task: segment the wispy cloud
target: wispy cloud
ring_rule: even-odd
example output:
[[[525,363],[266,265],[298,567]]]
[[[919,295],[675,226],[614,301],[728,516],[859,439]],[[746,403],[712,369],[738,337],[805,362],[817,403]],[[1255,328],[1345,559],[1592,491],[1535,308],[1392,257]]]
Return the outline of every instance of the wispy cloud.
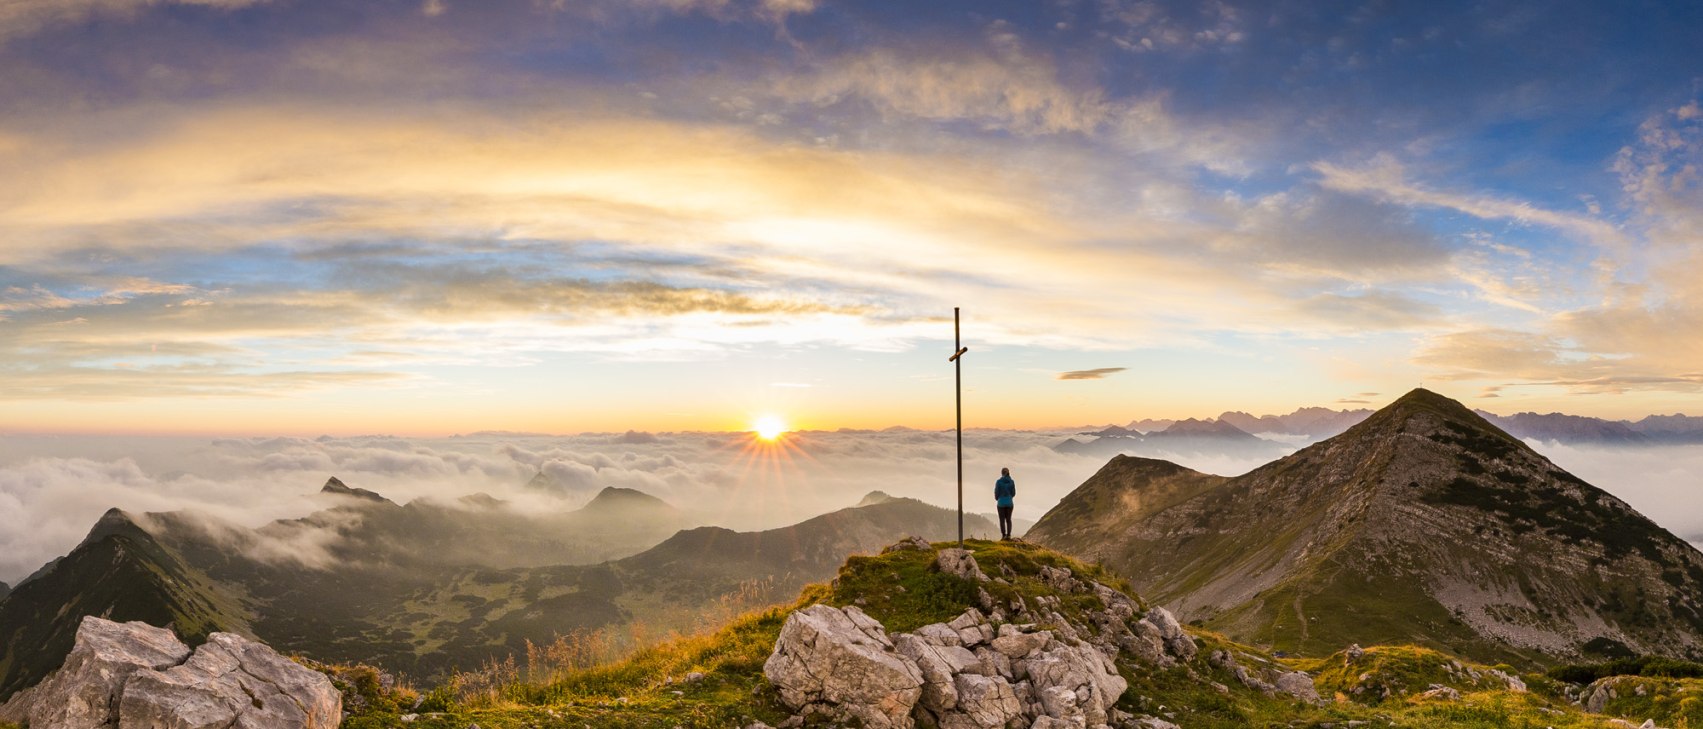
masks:
[[[1378,155],[1361,165],[1345,165],[1321,161],[1311,165],[1325,187],[1347,193],[1360,194],[1403,205],[1442,208],[1461,212],[1485,220],[1502,220],[1542,226],[1578,235],[1584,240],[1601,245],[1624,246],[1628,239],[1616,226],[1595,216],[1551,210],[1526,201],[1488,194],[1475,194],[1433,189],[1408,180],[1404,166],[1388,153]]]
[[[265,0],[159,0],[9,0],[0,6],[0,43],[12,37],[28,35],[57,24],[78,22],[92,18],[133,15],[158,5],[180,5],[222,9],[235,9],[269,1]]]
[[[1128,369],[1123,367],[1111,367],[1085,370],[1069,371],[1060,373],[1055,377],[1059,380],[1093,380],[1102,379]]]

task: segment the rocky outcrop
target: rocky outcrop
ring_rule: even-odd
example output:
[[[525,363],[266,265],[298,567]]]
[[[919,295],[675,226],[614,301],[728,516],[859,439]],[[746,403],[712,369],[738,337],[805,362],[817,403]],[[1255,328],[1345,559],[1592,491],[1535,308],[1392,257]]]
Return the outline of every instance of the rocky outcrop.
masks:
[[[266,646],[232,634],[215,632],[204,645],[192,652],[169,631],[137,622],[119,624],[89,615],[81,622],[74,648],[61,668],[35,687],[20,693],[0,709],[0,721],[20,722],[39,729],[125,729],[129,727],[233,727],[237,729],[329,729],[339,725],[342,717],[341,696],[325,676],[287,660]]]
[[[783,703],[796,712],[838,722],[861,721],[864,726],[908,728],[921,724],[947,729],[967,729],[1015,726],[1094,729],[1131,724],[1137,720],[1113,707],[1129,686],[1114,661],[1120,656],[1167,665],[1195,656],[1196,645],[1167,612],[1145,612],[1129,596],[1056,567],[1046,567],[1041,580],[1055,591],[1099,596],[1100,609],[1088,611],[1090,625],[1073,624],[1059,612],[1059,597],[1048,595],[1010,603],[1014,622],[1002,622],[973,607],[952,619],[889,637],[882,626],[853,605],[842,609],[818,604],[789,615],[764,672],[778,689]],[[969,552],[947,548],[935,561],[940,570],[977,582],[987,579]]]
[[[916,663],[897,654],[883,627],[856,607],[838,608],[816,605],[792,613],[784,624],[774,650],[764,666],[764,676],[779,689],[781,699],[788,707],[805,714],[819,714],[835,721],[857,720],[870,729],[913,726],[909,715],[923,691],[923,675]]]
[[[1302,671],[1290,671],[1278,666],[1250,669],[1240,663],[1234,654],[1226,650],[1217,650],[1208,657],[1210,663],[1227,671],[1236,677],[1237,681],[1247,687],[1269,695],[1286,694],[1304,702],[1316,704],[1322,703],[1312,676]]]
[[[932,549],[932,545],[925,539],[919,536],[911,536],[907,538],[887,547],[882,550],[881,554],[889,554],[894,552],[910,550],[915,551],[927,551]],[[870,497],[866,497],[866,503]]]
[[[980,582],[985,582],[989,579],[980,569],[970,552],[961,548],[949,548],[940,550],[936,558],[936,565],[940,571]]]
[[[788,707],[805,715],[817,714],[832,721],[860,720],[867,727],[912,727],[920,716],[942,729],[1001,727],[1016,719],[1026,727],[1042,716],[1065,721],[1072,727],[1105,727],[1117,700],[1127,687],[1111,657],[1090,643],[1065,641],[1052,631],[1011,624],[1001,625],[997,635],[986,617],[973,607],[949,623],[938,623],[889,639],[880,625],[856,608],[816,605],[790,615],[764,671]]]

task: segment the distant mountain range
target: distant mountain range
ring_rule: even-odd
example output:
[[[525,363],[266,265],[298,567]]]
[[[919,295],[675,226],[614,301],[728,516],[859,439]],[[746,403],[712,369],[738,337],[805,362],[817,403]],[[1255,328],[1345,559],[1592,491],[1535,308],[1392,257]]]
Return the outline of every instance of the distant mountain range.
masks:
[[[642,623],[655,633],[692,628],[731,597],[740,609],[791,599],[804,584],[830,578],[848,555],[872,552],[911,534],[938,540],[957,538],[956,512],[899,497],[825,514],[789,527],[751,533],[703,526],[676,531],[682,512],[656,498],[630,489],[606,488],[581,510],[539,517],[523,514],[488,496],[476,495],[448,503],[421,501],[400,505],[332,478],[321,492],[336,505],[310,515],[251,529],[192,512],[135,515],[109,510],[79,546],[26,579],[0,601],[0,700],[42,677],[65,657],[82,615],[170,626],[193,644],[218,630],[256,637],[281,650],[324,660],[370,662],[421,677],[470,668],[570,633]],[[993,522],[966,514],[965,530],[972,537],[997,536]]]
[[[1242,435],[1258,436],[1262,434],[1303,437],[1308,441],[1317,441],[1343,433],[1374,413],[1368,409],[1335,410],[1321,407],[1304,407],[1286,415],[1255,416],[1241,411],[1224,412],[1216,418],[1197,420],[1140,419],[1123,426],[1114,425],[1098,430],[1086,429],[1077,435],[1130,440],[1102,442],[1072,439],[1054,447],[1058,451],[1100,456],[1176,453],[1178,448],[1167,449],[1146,441],[1171,434],[1178,426],[1193,434],[1198,442],[1188,444],[1192,451],[1213,453],[1227,451],[1226,444],[1241,440]],[[1614,420],[1564,414],[1524,412],[1503,416],[1477,409],[1477,414],[1517,438],[1576,444],[1626,445],[1703,444],[1703,417],[1681,415],[1652,415],[1636,421]]]
[[[1416,643],[1490,661],[1537,663],[1643,654],[1703,658],[1703,553],[1653,523],[1620,500],[1566,472],[1487,419],[1436,393],[1417,389],[1340,434],[1234,478],[1203,474],[1165,461],[1117,456],[1040,520],[1029,532],[1029,540],[1108,566],[1129,579],[1143,595],[1191,620],[1255,645],[1322,656],[1352,643]]]
[[[1113,426],[1097,431],[1077,434],[1092,437],[1087,440],[1070,438],[1052,447],[1057,452],[1098,457],[1107,457],[1120,454],[1142,455],[1231,454],[1247,457],[1275,457],[1287,450],[1283,444],[1257,437],[1223,420],[1187,420],[1173,421],[1162,429],[1145,433],[1127,428]]]

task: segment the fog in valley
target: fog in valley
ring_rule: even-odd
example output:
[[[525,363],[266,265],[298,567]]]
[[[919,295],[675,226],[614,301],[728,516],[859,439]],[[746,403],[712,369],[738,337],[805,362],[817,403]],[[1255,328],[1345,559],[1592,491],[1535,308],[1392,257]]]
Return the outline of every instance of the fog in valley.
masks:
[[[76,545],[109,507],[136,514],[188,509],[251,528],[337,506],[339,497],[319,493],[329,477],[402,503],[423,499],[458,509],[464,496],[481,493],[500,499],[513,515],[547,520],[581,507],[605,487],[631,488],[655,496],[683,510],[682,523],[752,530],[783,526],[855,504],[872,490],[949,507],[954,505],[954,448],[952,432],[895,430],[876,432],[808,432],[788,434],[780,446],[762,445],[745,433],[590,434],[571,436],[488,434],[431,439],[360,437],[210,439],[0,435],[0,581],[15,583]],[[1527,441],[1562,467],[1624,499],[1648,517],[1694,543],[1703,542],[1703,510],[1696,507],[1697,473],[1703,472],[1703,445],[1614,448]],[[965,495],[967,512],[992,513],[991,484],[1001,467],[1010,467],[1019,484],[1018,519],[1034,520],[1104,464],[1104,457],[1061,453],[1051,449],[1071,433],[974,430],[965,433]],[[1258,466],[1265,459],[1199,452],[1169,454],[1169,459],[1203,471],[1233,476]],[[331,521],[316,535],[297,529],[289,543],[265,545],[272,552],[295,550],[303,563],[340,536]],[[1290,438],[1287,449],[1305,445]]]

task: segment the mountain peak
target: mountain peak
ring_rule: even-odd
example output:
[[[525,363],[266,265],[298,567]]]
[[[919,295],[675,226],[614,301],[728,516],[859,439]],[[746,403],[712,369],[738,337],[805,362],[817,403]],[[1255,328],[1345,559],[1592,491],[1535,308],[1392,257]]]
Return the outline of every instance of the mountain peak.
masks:
[[[141,529],[135,518],[121,509],[116,507],[109,509],[100,517],[82,542],[84,544],[92,543],[115,533],[132,531]]]
[[[1452,419],[1468,419],[1477,417],[1470,409],[1458,401],[1420,386],[1410,391],[1378,412],[1395,411],[1427,411],[1446,416]]]
[[[375,492],[365,489],[349,487],[336,477],[332,477],[327,480],[319,493],[348,497],[378,503],[389,503],[388,499]]]
[[[895,497],[880,490],[874,490],[865,495],[855,506],[862,507],[882,503],[893,500]]]
[[[1364,435],[1377,433],[1394,434],[1406,432],[1429,433],[1443,427],[1463,436],[1470,434],[1492,437],[1502,441],[1498,448],[1511,444],[1525,447],[1521,442],[1458,401],[1424,388],[1416,388],[1376,412],[1349,431]]]
[[[1027,535],[1033,542],[1105,562],[1155,600],[1227,634],[1289,649],[1327,651],[1348,643],[1413,642],[1486,658],[1544,661],[1629,651],[1686,657],[1703,654],[1703,555],[1605,492],[1572,475],[1460,403],[1435,392],[1416,388],[1346,432],[1233,478],[1177,473],[1158,462],[1116,458],[1047,513]],[[1644,595],[1635,613],[1614,602],[1619,594]],[[1371,607],[1367,595],[1378,594],[1388,607]]]
[[[642,509],[647,510],[672,511],[673,506],[659,498],[635,489],[609,486],[601,490],[582,510],[589,511]]]

